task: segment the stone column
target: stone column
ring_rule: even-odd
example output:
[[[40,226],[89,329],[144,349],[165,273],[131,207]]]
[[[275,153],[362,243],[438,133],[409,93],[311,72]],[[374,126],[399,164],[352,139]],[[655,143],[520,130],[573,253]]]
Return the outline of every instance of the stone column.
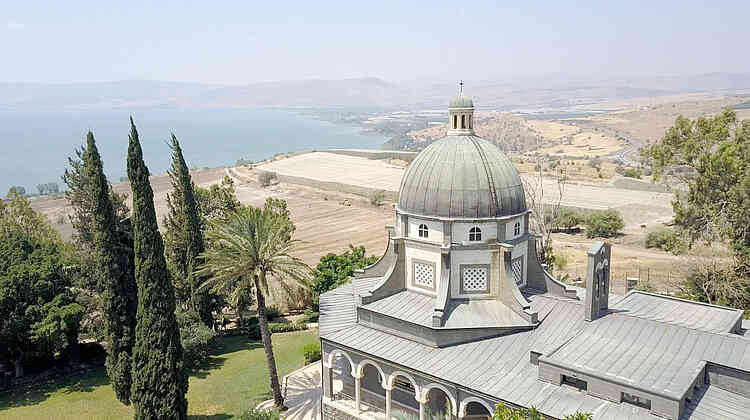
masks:
[[[354,377],[355,381],[355,409],[357,413],[361,413],[361,381],[362,375],[360,374],[353,374],[352,376]]]
[[[385,391],[385,410],[386,420],[391,420],[392,402],[392,387],[390,386],[386,386],[384,387]]]
[[[322,365],[322,379],[323,395],[328,398],[332,398],[333,394],[333,387],[332,368],[324,363]]]
[[[419,401],[419,420],[425,420],[425,403],[427,402],[421,399]]]

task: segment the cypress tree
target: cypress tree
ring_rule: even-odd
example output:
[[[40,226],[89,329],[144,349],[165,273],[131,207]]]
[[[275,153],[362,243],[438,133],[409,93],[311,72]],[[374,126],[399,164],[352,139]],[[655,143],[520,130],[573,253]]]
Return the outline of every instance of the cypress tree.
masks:
[[[138,134],[132,119],[127,161],[127,171],[133,193],[133,225],[135,260],[135,276],[138,288],[136,339],[133,351],[133,380],[131,400],[135,409],[135,419],[176,419],[185,420],[187,416],[187,401],[185,395],[188,388],[187,374],[183,366],[183,353],[175,311],[175,300],[174,291],[166,266],[163,241],[158,229],[153,200],[153,192],[149,180],[149,171],[144,162]]]
[[[190,306],[199,316],[202,322],[209,328],[213,328],[213,321],[210,298],[207,291],[199,290],[203,279],[193,274],[198,265],[197,258],[205,249],[204,240],[201,228],[201,218],[195,197],[194,186],[178,140],[172,133],[170,144],[172,151],[172,165],[169,174],[174,192],[167,195],[167,201],[169,213],[165,220],[166,228],[167,256],[171,263],[177,281],[186,286]]]
[[[118,220],[110,195],[110,187],[103,170],[103,164],[92,131],[87,133],[87,145],[83,155],[83,174],[88,183],[92,205],[90,233],[96,259],[99,281],[104,284],[107,346],[106,366],[108,375],[118,399],[125,404],[130,404],[131,378],[131,353],[135,338],[137,298],[137,290],[132,268],[132,248],[127,232],[118,231]]]

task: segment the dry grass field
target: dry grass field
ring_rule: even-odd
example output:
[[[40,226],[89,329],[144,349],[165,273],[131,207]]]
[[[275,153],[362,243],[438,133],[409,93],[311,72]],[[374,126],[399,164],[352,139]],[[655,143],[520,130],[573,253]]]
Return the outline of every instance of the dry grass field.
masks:
[[[724,109],[746,101],[746,98],[729,97],[720,99],[700,100],[687,100],[668,103],[659,103],[651,105],[643,105],[625,110],[569,121],[584,129],[597,128],[611,132],[621,133],[633,138],[638,143],[650,143],[660,139],[666,130],[673,125],[676,118],[680,115],[693,119],[702,116],[718,114]],[[750,119],[750,109],[737,110],[738,118],[743,119]]]

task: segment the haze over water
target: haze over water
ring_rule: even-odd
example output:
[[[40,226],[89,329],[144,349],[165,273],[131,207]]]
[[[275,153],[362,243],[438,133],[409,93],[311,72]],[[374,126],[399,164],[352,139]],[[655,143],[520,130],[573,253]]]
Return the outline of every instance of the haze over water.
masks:
[[[23,185],[28,193],[37,193],[36,184],[55,182],[64,187],[60,177],[68,165],[67,156],[74,156],[74,149],[84,143],[86,132],[90,129],[94,132],[109,181],[116,184],[125,173],[129,128],[129,115],[132,114],[139,132],[145,160],[153,174],[165,171],[171,163],[170,149],[165,142],[173,131],[180,141],[189,167],[212,167],[232,165],[240,158],[256,161],[281,153],[330,148],[351,148],[378,149],[387,139],[381,136],[361,134],[359,126],[336,124],[319,120],[292,111],[261,109],[232,109],[188,110],[151,108],[137,110],[71,111],[0,111],[0,138],[4,147],[0,159],[0,195],[4,196],[12,185]]]

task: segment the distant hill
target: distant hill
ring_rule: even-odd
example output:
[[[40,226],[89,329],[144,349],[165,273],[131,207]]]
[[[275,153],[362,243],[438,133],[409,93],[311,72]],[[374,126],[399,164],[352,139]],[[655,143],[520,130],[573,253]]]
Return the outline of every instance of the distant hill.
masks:
[[[229,85],[155,81],[127,81],[61,84],[0,83],[0,109],[58,109],[137,107],[305,107],[319,108],[365,106],[419,109],[445,107],[448,98],[455,95],[456,83],[433,83],[421,81],[397,84],[373,77],[337,80],[311,80],[268,82],[243,85]],[[699,75],[597,80],[567,80],[563,77],[528,79],[504,82],[496,81],[476,81],[467,83],[467,91],[481,108],[494,110],[557,108],[601,103],[614,100],[698,92],[729,93],[740,90],[750,90],[750,74],[711,73]]]

